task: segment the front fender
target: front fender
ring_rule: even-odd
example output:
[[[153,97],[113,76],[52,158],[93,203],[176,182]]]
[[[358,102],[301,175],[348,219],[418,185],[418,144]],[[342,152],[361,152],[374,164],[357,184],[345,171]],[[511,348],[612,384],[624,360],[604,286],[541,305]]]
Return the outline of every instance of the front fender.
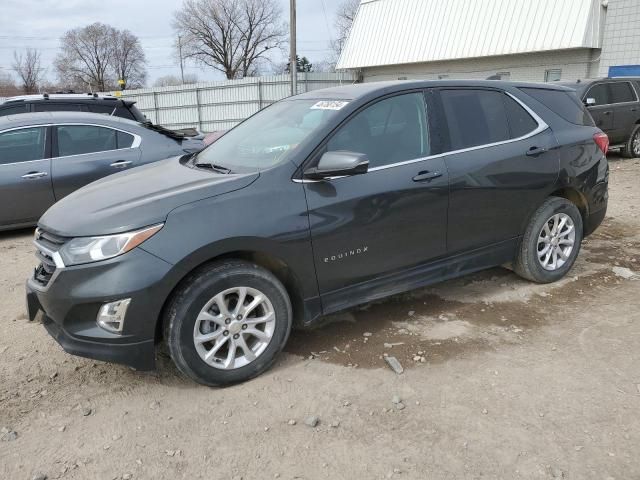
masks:
[[[142,245],[146,251],[172,264],[171,277],[175,284],[200,265],[218,257],[238,253],[261,253],[278,259],[287,266],[299,281],[300,292],[304,299],[319,296],[314,266],[306,202],[302,185],[292,182],[284,182],[279,189],[267,184],[263,188],[259,180],[248,188],[184,205],[169,213],[164,228]]]

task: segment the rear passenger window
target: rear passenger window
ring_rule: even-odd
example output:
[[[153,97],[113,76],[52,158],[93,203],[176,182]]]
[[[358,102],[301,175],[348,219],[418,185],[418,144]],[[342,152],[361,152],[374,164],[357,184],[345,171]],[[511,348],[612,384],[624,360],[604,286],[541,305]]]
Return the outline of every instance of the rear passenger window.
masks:
[[[538,127],[538,124],[524,108],[508,95],[504,95],[503,98],[505,102],[506,111],[511,133],[511,138],[518,138],[524,136],[533,131]]]
[[[117,148],[119,149],[126,148],[130,148],[132,145],[134,140],[134,136],[125,132],[117,131]]]
[[[504,94],[496,91],[461,89],[457,90],[441,90],[441,98],[446,117],[450,142],[450,150],[457,150],[509,140],[511,136],[506,111],[505,104],[503,100]]]
[[[0,116],[4,116],[25,113],[27,113],[27,105],[23,103],[20,104],[3,108],[0,108]]]
[[[57,126],[58,156],[65,156],[76,155],[113,150],[117,149],[116,138],[116,130],[109,128],[85,125],[71,125],[67,126]]]
[[[595,125],[591,116],[574,92],[558,90],[531,88],[521,88],[520,90],[530,96],[567,121],[576,125],[593,126]]]
[[[395,96],[382,100],[364,109],[349,120],[327,143],[327,151],[335,151],[344,150],[366,154],[369,159],[369,166],[372,168],[428,156],[430,150],[424,98],[420,92]]]
[[[34,103],[33,108],[35,112],[65,111],[86,111],[81,104],[61,103],[49,103],[47,100],[42,102]]]
[[[631,83],[627,82],[620,82],[618,83],[611,83],[609,84],[611,99],[611,103],[620,103],[633,102],[638,101],[632,87]]]

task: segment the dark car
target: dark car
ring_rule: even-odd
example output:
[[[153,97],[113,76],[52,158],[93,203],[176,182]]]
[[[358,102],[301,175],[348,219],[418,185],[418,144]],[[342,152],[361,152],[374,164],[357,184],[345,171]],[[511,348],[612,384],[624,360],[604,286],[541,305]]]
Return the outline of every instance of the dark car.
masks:
[[[239,125],[198,154],[168,160],[106,178],[72,194],[51,208],[40,220],[35,242],[40,263],[26,285],[30,319],[39,312],[47,331],[70,353],[147,369],[154,368],[156,345],[163,340],[180,371],[204,385],[223,385],[245,380],[267,370],[283,347],[293,326],[312,326],[323,315],[436,282],[511,262],[519,275],[536,282],[552,282],[564,277],[573,265],[584,237],[594,231],[605,216],[608,198],[607,140],[571,90],[562,87],[489,81],[405,81],[356,85],[311,92],[277,102]]]
[[[0,231],[35,225],[39,217],[55,202],[88,183],[114,173],[148,163],[203,149],[202,141],[185,138],[157,127],[111,116],[76,112],[47,112],[12,115],[0,117]]]
[[[0,116],[13,115],[23,113],[65,111],[86,112],[110,115],[140,122],[147,122],[146,118],[135,106],[135,101],[120,99],[114,96],[93,94],[45,94],[47,93],[12,97],[0,103]]]
[[[580,99],[584,102],[595,121],[597,127],[604,131],[608,135],[612,148],[619,148],[622,155],[628,158],[640,157],[640,78],[628,77],[608,78],[590,80],[583,80],[572,83],[563,83],[563,85],[575,89]]]

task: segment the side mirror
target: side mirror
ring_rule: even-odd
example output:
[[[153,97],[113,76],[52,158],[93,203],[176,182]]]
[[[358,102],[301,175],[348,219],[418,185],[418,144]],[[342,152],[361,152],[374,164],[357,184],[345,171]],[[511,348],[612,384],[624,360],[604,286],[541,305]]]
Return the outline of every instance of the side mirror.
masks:
[[[588,107],[594,106],[596,105],[596,101],[595,98],[592,98],[590,97],[585,100],[585,105]]]
[[[347,151],[334,151],[330,152],[326,152],[320,159],[317,166],[305,170],[304,175],[305,179],[320,180],[332,177],[357,175],[367,173],[369,161],[366,154]]]

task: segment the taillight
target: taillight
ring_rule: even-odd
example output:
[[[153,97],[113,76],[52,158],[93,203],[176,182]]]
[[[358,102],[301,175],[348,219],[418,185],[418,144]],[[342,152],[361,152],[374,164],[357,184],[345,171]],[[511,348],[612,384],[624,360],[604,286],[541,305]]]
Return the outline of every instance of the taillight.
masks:
[[[609,145],[609,140],[608,136],[604,133],[603,132],[599,132],[599,133],[594,134],[593,138],[595,142],[597,145],[605,155],[608,153]]]

